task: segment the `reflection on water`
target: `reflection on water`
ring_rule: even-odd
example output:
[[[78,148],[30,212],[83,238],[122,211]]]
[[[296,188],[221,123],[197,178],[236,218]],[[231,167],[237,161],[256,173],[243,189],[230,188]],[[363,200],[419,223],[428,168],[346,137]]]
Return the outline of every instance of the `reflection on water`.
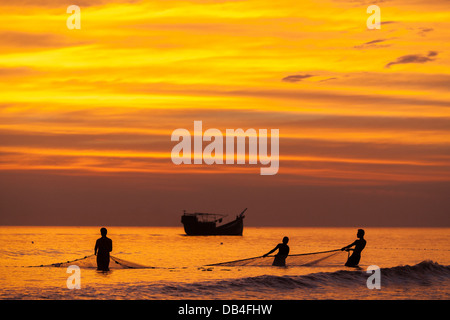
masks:
[[[69,290],[66,286],[67,274],[65,268],[30,268],[24,267],[64,262],[92,255],[94,250],[95,241],[99,236],[99,227],[0,227],[1,298],[50,299],[178,299],[186,298],[201,299],[309,299],[392,299],[396,298],[417,299],[448,299],[450,272],[446,266],[450,265],[449,247],[450,229],[436,229],[366,228],[367,247],[363,252],[359,272],[336,264],[304,267],[206,267],[210,264],[258,256],[267,252],[288,235],[291,254],[329,250],[340,248],[356,239],[356,228],[246,228],[243,236],[216,236],[192,237],[184,235],[182,228],[136,227],[108,227],[108,235],[113,241],[113,256],[138,264],[154,267],[154,269],[128,269],[112,270],[106,273],[98,272],[93,268],[81,268],[81,290]],[[365,269],[370,265],[377,265],[383,269],[382,290],[367,290]],[[393,268],[404,265],[416,266],[402,269]],[[430,262],[420,263],[428,259],[439,264]],[[342,264],[347,257],[344,253]]]

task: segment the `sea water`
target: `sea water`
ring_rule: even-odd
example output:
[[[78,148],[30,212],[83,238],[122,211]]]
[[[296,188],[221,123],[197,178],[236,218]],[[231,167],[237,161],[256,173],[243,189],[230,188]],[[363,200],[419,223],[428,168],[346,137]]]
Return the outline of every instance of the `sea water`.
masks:
[[[100,237],[99,227],[29,227],[1,226],[0,231],[0,299],[262,299],[266,300],[333,299],[450,299],[450,228],[365,228],[367,245],[362,254],[359,269],[345,267],[346,253],[341,253],[342,264],[276,267],[247,266],[233,267],[207,265],[263,255],[275,247],[287,235],[291,254],[332,250],[348,245],[356,239],[357,228],[264,228],[245,227],[243,236],[186,236],[182,227],[108,227],[108,235],[113,241],[113,256],[135,263],[152,267],[144,269],[115,269],[108,272],[100,272],[93,268],[80,268],[80,289],[69,289],[67,285],[68,274],[66,267],[29,267],[69,261],[93,254],[96,239]],[[369,289],[366,282],[371,275],[366,269],[373,265],[380,267],[380,289]]]

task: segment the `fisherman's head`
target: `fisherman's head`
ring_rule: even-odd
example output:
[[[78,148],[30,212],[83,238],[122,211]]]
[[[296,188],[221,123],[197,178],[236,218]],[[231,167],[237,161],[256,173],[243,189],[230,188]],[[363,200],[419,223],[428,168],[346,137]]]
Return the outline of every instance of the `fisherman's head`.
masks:
[[[362,229],[358,229],[357,236],[359,238],[363,238],[365,234],[365,231]]]
[[[282,241],[284,243],[282,244],[287,244],[289,242],[289,238],[285,236]]]
[[[100,232],[102,236],[106,236],[107,234],[107,229],[103,227],[103,228],[100,229]]]

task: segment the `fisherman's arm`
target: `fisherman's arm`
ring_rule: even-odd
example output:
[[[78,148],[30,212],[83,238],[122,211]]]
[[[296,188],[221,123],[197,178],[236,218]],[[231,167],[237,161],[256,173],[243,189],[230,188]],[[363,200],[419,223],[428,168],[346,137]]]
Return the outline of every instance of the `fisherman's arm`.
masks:
[[[276,246],[276,247],[264,255],[262,256],[265,257],[269,255],[275,251],[279,248],[279,245]]]
[[[350,248],[351,247],[356,244],[356,241],[355,241],[349,245],[342,248],[340,249],[343,251]]]

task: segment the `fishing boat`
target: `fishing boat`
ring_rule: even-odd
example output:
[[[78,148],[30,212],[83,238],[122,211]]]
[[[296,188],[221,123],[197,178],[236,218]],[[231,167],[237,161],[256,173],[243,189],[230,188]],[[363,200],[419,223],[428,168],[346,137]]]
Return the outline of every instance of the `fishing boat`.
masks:
[[[222,224],[223,220],[227,215],[210,213],[187,213],[185,210],[182,216],[181,221],[184,225],[184,229],[187,235],[242,235],[243,231],[243,220],[245,217],[244,213],[248,208],[244,208],[246,209],[236,216],[236,219],[230,222]]]

